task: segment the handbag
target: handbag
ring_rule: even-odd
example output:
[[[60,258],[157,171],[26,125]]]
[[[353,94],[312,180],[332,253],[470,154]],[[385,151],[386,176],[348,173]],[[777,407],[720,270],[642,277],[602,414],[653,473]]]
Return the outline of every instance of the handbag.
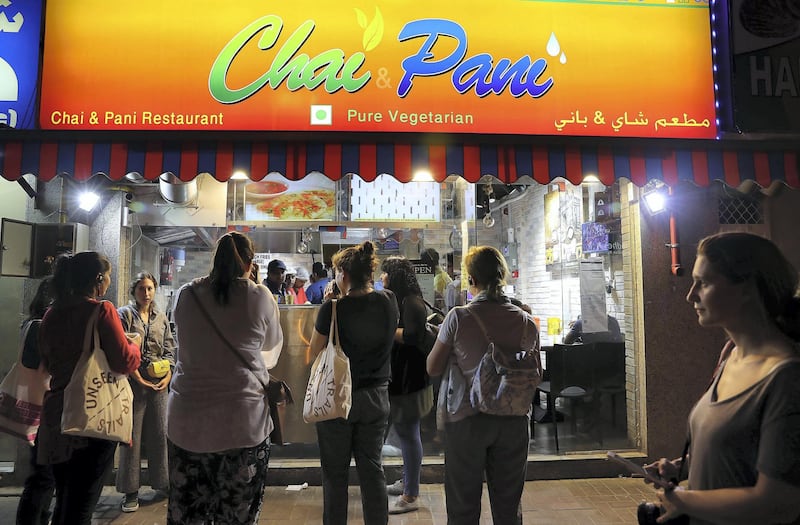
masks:
[[[332,300],[331,323],[327,346],[316,358],[312,367],[304,401],[303,418],[307,423],[312,423],[341,418],[347,419],[352,405],[352,381],[349,360],[341,348],[338,327],[336,309],[337,300]]]
[[[32,446],[39,427],[44,395],[49,388],[50,376],[42,363],[37,370],[25,367],[22,363],[22,354],[31,324],[40,322],[40,320],[32,320],[26,324],[22,332],[19,348],[18,359],[0,384],[0,432],[4,432],[25,440]]]
[[[151,361],[146,368],[148,376],[156,379],[160,379],[166,376],[170,369],[170,362],[166,359],[160,359],[162,360]]]
[[[76,365],[70,380],[65,389],[61,425],[62,434],[130,443],[132,438],[133,416],[133,394],[126,375],[117,374],[110,368],[105,352],[101,349],[97,324],[100,306],[98,305],[87,324],[84,340],[83,351]]]
[[[226,346],[258,380],[261,384],[268,402],[270,418],[273,424],[273,428],[269,435],[271,444],[282,445],[286,444],[283,439],[283,421],[285,417],[285,405],[294,403],[291,390],[285,381],[274,378],[270,375],[267,385],[262,381],[239,351],[234,347],[223,333],[198,298],[193,288],[189,287],[188,289],[197,305],[209,324]]]

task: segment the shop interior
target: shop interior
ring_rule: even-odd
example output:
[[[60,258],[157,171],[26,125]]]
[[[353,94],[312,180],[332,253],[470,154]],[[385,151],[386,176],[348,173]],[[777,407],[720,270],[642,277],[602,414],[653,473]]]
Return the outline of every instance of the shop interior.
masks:
[[[637,391],[633,377],[634,351],[625,309],[627,275],[619,182],[610,187],[588,180],[577,187],[567,182],[502,184],[488,176],[473,184],[454,176],[440,183],[425,179],[403,184],[386,174],[369,183],[352,174],[336,182],[313,173],[297,182],[272,173],[257,183],[244,178],[222,183],[205,174],[185,183],[168,173],[151,182],[133,173],[117,184],[97,176],[80,187],[62,187],[58,202],[70,202],[84,191],[94,191],[99,197],[95,210],[73,212],[65,218],[76,227],[61,235],[71,240],[54,244],[67,248],[102,250],[107,236],[119,235],[118,278],[112,300],[124,305],[128,280],[139,271],[147,270],[159,278],[157,304],[169,314],[176,291],[185,283],[208,272],[215,240],[230,228],[243,231],[253,239],[264,279],[267,261],[278,257],[289,267],[310,270],[316,261],[329,266],[332,254],[343,247],[370,240],[377,244],[379,257],[402,255],[416,261],[424,248],[433,248],[440,254],[439,265],[460,284],[462,256],[471,245],[495,245],[505,256],[510,270],[506,292],[529,306],[539,328],[547,381],[539,387],[533,409],[530,455],[548,457],[636,448],[640,426],[634,415]],[[308,348],[317,305],[280,305],[285,341],[282,356],[272,373],[287,381],[301,400],[312,359]],[[287,445],[272,450],[276,465],[318,458],[314,427],[302,422],[302,402],[285,407]],[[422,427],[426,461],[441,461],[443,450],[433,411]],[[427,300],[446,310],[443,298],[433,293],[432,274],[418,276]],[[570,328],[580,319],[583,339],[567,345]],[[399,456],[390,431],[385,454]],[[465,285],[458,295],[460,304],[467,300]],[[0,436],[0,450],[10,447],[5,438]],[[40,215],[52,212],[44,205]],[[616,321],[613,333],[608,317]]]

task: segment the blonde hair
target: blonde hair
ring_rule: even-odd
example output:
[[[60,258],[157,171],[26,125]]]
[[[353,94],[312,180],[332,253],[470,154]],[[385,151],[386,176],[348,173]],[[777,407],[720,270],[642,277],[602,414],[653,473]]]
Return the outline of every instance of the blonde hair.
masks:
[[[493,299],[498,299],[504,295],[502,289],[506,282],[505,280],[508,274],[508,268],[505,260],[502,254],[496,249],[490,246],[476,246],[469,249],[464,261],[467,273],[484,286],[487,296]]]

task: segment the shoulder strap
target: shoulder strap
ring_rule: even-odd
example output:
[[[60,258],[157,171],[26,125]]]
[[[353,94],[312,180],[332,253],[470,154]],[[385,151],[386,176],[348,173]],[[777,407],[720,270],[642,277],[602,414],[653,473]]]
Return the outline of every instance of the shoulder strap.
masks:
[[[266,392],[267,386],[255,372],[245,358],[235,348],[225,336],[220,329],[201,302],[194,289],[190,284],[187,288],[201,312],[209,324],[218,336],[225,344],[225,345],[258,380],[262,385]]]
[[[484,324],[480,318],[474,310],[470,308],[468,310],[480,328],[489,343],[493,343],[492,339],[489,335]],[[526,342],[528,333],[528,324],[527,319],[523,325],[523,332],[521,342]]]
[[[337,299],[331,299],[332,305],[331,322],[328,337],[332,339],[334,345],[341,342],[340,341],[337,318],[336,312],[337,312]]]
[[[476,322],[483,333],[485,337],[489,343],[493,343],[492,339],[489,335],[484,324],[480,318],[477,314],[473,309],[468,309],[468,310]]]
[[[99,334],[96,329],[99,317],[99,313],[103,303],[107,301],[100,301],[95,308],[88,321],[86,326],[84,338],[83,351],[85,353],[89,353],[93,350],[92,346],[93,340],[99,347]]]
[[[425,305],[429,308],[435,313],[443,316],[444,317],[446,315],[445,312],[429,303],[428,301],[423,298],[422,299]]]

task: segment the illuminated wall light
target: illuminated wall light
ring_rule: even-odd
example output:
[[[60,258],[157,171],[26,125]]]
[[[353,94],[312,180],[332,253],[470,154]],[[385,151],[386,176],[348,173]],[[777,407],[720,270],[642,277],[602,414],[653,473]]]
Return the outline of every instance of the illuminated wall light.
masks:
[[[233,173],[231,177],[231,180],[247,180],[249,179],[248,175],[244,171],[238,170]]]
[[[599,183],[600,181],[598,177],[596,175],[592,174],[587,174],[589,175],[584,176],[583,181],[585,183]]]
[[[666,197],[662,191],[653,191],[644,194],[643,198],[648,209],[650,214],[654,214],[662,212],[666,209]]]
[[[85,192],[80,195],[79,200],[79,208],[90,213],[98,203],[100,199],[99,195],[93,192]]]

